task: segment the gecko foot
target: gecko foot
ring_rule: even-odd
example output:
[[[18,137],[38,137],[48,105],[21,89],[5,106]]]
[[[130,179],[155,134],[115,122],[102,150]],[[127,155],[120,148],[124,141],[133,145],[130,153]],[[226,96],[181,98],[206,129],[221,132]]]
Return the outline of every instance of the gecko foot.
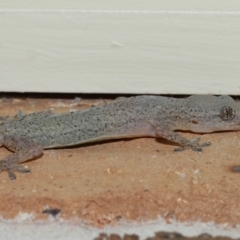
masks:
[[[200,139],[201,138],[196,138],[191,140],[189,140],[191,141],[187,144],[179,148],[177,148],[173,151],[176,152],[180,152],[187,149],[190,149],[194,151],[201,152],[202,150],[202,148],[210,146],[212,144],[209,142],[201,143],[201,144],[199,143]]]
[[[7,164],[3,161],[1,162],[0,163],[0,172],[4,171],[8,171],[7,172],[9,176],[10,180],[16,180],[16,178],[17,178],[15,173],[13,172],[16,171],[23,173],[29,173],[30,171],[31,170],[26,167],[18,164],[12,164],[11,166],[7,166]]]

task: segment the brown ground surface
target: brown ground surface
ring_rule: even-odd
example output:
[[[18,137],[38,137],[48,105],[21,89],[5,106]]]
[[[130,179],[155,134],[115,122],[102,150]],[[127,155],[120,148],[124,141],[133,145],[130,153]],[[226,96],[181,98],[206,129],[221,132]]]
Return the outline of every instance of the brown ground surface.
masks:
[[[201,136],[202,142],[211,141],[212,145],[199,154],[190,150],[179,153],[172,153],[177,146],[163,139],[143,138],[131,140],[123,140],[84,145],[72,148],[46,150],[41,158],[25,163],[31,170],[31,174],[23,174],[17,173],[17,181],[10,181],[6,172],[0,174],[0,214],[5,218],[14,218],[20,212],[33,213],[37,219],[46,219],[48,215],[42,213],[46,206],[61,209],[61,217],[65,219],[80,218],[89,224],[100,227],[106,224],[115,224],[122,220],[152,220],[162,215],[169,223],[173,218],[182,221],[192,221],[199,220],[204,222],[213,221],[217,223],[225,223],[233,226],[240,223],[240,173],[231,173],[231,166],[240,164],[239,150],[240,146],[240,133],[236,132],[206,134]],[[53,109],[56,112],[64,112],[75,109],[84,109],[93,105],[101,104],[102,100],[83,100],[79,102],[77,100],[41,99],[25,98],[27,99],[7,98],[1,100],[0,116],[9,115],[14,115],[20,110],[27,113],[49,109]],[[0,148],[0,159],[10,154],[8,150]],[[187,138],[197,138],[200,134],[184,133]]]

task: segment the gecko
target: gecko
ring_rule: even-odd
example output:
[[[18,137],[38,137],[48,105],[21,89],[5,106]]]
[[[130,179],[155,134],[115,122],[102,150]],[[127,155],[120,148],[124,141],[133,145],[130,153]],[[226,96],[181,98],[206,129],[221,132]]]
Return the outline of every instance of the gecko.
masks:
[[[38,158],[43,155],[43,149],[66,147],[105,140],[114,139],[145,137],[153,137],[157,138],[161,137],[180,145],[174,152],[178,152],[188,149],[195,151],[202,151],[202,148],[209,146],[211,142],[200,143],[200,138],[188,139],[183,136],[178,130],[200,133],[208,133],[218,131],[231,131],[240,130],[240,105],[229,96],[195,95],[185,98],[175,98],[151,95],[140,95],[140,96],[118,99],[110,103],[80,111],[71,112],[56,114],[51,111],[36,112],[28,114],[20,113],[13,117],[4,117],[0,125],[0,145],[5,147],[14,153],[0,160],[0,172],[7,171],[10,179],[13,180],[17,178],[15,172],[26,173],[30,172],[30,169],[20,164],[28,160]]]

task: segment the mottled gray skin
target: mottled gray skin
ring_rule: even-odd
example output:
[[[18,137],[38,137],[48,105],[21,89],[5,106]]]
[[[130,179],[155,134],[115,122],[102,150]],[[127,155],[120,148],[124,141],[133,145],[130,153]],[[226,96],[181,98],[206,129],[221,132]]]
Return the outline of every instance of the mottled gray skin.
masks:
[[[185,99],[178,99],[166,97],[154,96],[138,96],[136,97],[126,98],[98,107],[91,108],[87,110],[60,114],[55,114],[50,111],[29,114],[27,115],[20,113],[12,119],[6,117],[0,125],[0,144],[16,152],[0,161],[0,171],[6,170],[8,172],[10,179],[16,179],[15,171],[24,172],[29,172],[29,169],[18,164],[22,162],[42,155],[44,149],[71,146],[89,142],[94,142],[109,139],[130,138],[147,136],[154,137],[162,137],[179,144],[182,147],[175,150],[180,151],[189,148],[195,151],[201,151],[203,147],[209,146],[210,143],[199,144],[199,139],[188,140],[174,130],[189,130],[195,132],[232,131],[240,129],[240,105],[228,96],[222,96],[218,97],[210,96],[192,96]]]

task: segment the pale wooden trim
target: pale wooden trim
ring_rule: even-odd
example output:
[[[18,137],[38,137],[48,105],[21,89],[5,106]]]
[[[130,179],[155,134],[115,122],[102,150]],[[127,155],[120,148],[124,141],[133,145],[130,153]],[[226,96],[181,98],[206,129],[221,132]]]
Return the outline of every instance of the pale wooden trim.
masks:
[[[42,1],[13,1],[1,0],[0,10],[0,91],[31,92],[68,92],[91,93],[123,93],[186,94],[199,93],[230,94],[239,95],[240,79],[240,1],[186,1],[147,1],[140,4],[136,1]]]

